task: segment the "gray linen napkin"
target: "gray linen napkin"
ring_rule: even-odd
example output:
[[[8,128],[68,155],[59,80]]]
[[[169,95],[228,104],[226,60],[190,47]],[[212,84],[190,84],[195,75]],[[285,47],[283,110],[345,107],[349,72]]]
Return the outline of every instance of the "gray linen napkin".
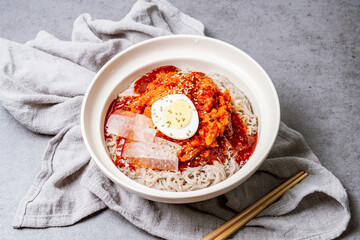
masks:
[[[40,32],[35,39],[23,45],[0,38],[0,102],[18,121],[32,131],[42,134],[55,135],[48,145],[42,160],[42,170],[21,202],[13,222],[15,228],[33,227],[39,228],[71,225],[94,212],[107,207],[119,213],[135,225],[156,236],[168,239],[197,239],[204,236],[288,178],[301,170],[309,171],[309,176],[299,184],[289,191],[279,200],[266,209],[233,236],[237,238],[254,239],[328,239],[337,237],[345,230],[350,218],[347,195],[339,180],[323,167],[309,148],[300,134],[282,124],[274,146],[268,158],[258,171],[246,182],[234,190],[220,197],[197,203],[182,205],[165,204],[146,200],[130,194],[104,176],[91,159],[83,143],[79,123],[79,115],[84,92],[95,74],[113,55],[138,42],[154,37],[172,34],[204,34],[204,27],[200,22],[182,13],[169,3],[163,0],[138,1],[124,19],[118,22],[106,20],[93,20],[89,14],[83,14],[75,20],[71,41],[62,41],[45,32]]]

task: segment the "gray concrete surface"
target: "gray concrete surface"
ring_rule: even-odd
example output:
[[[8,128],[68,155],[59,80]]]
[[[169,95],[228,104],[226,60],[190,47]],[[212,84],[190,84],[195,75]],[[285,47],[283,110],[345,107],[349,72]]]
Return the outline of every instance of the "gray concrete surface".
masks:
[[[281,104],[282,120],[289,126],[301,132],[324,166],[334,173],[340,180],[348,192],[352,217],[349,227],[339,239],[360,239],[359,219],[360,213],[360,149],[360,1],[243,1],[187,0],[179,1],[171,0],[172,3],[186,13],[205,23],[207,35],[231,43],[246,52],[260,63],[272,79],[278,92]],[[12,218],[20,201],[40,169],[40,163],[43,152],[50,137],[34,134],[22,126],[4,109],[0,106],[0,239],[152,239],[152,236],[130,224],[119,215],[108,210],[98,213],[70,227],[43,229],[30,229],[16,230],[11,227]],[[63,40],[70,40],[73,20],[80,14],[85,12],[89,13],[95,18],[105,18],[119,21],[130,9],[134,1],[87,1],[9,0],[0,0],[0,37],[23,43],[35,37],[38,31],[45,30]]]

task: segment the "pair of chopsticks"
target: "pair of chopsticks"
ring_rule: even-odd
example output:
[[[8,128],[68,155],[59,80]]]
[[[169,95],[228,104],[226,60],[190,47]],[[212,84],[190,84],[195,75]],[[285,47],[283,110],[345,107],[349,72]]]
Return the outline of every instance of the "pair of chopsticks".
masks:
[[[302,171],[297,174],[273,190],[267,194],[255,203],[237,215],[203,238],[202,240],[220,240],[225,239],[234,232],[242,226],[271,204],[279,198],[288,190],[298,183],[309,174],[306,172]]]

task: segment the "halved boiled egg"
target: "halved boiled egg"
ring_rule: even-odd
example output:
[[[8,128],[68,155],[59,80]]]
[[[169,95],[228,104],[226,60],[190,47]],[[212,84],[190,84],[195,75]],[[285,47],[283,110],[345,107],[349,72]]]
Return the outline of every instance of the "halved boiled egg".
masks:
[[[197,111],[194,105],[190,99],[186,95],[180,94],[173,94],[162,98],[153,103],[151,110],[151,116],[154,123],[158,130],[167,136],[176,139],[180,140],[187,139],[193,136],[196,132],[198,128],[199,123],[199,119]]]

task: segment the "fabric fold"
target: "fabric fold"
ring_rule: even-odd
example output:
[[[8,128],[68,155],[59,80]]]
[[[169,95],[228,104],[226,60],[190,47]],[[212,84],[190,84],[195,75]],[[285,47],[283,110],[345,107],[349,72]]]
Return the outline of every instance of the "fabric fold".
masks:
[[[94,73],[76,64],[74,64],[65,59],[56,57],[33,48],[3,39],[0,39],[0,50],[3,54],[0,60],[1,71],[0,74],[1,79],[0,84],[0,103],[23,125],[32,131],[43,134],[54,135],[58,133],[65,127],[70,124],[79,120],[79,112],[81,108],[82,97],[94,74]]]
[[[41,171],[20,204],[13,222],[13,227],[17,228],[24,227],[31,227],[42,228],[52,226],[63,226],[70,225],[93,213],[106,207],[102,201],[91,192],[84,189],[80,184],[81,179],[79,178],[87,168],[90,157],[83,143],[80,126],[75,124],[70,124],[61,131],[55,137],[51,139],[43,156],[42,167]]]
[[[13,227],[18,228],[30,227],[37,228],[68,226],[77,222],[95,212],[107,207],[125,217],[128,221],[153,235],[167,239],[188,239],[201,238],[264,195],[283,181],[301,170],[309,171],[309,176],[289,191],[279,200],[270,206],[248,223],[244,229],[235,233],[234,238],[257,239],[325,239],[338,237],[345,229],[350,218],[346,191],[336,177],[323,167],[318,159],[307,145],[301,134],[281,124],[278,136],[270,154],[258,171],[244,183],[232,191],[216,198],[197,203],[176,205],[149,201],[129,193],[106,177],[98,168],[87,151],[81,136],[79,117],[83,95],[95,74],[111,57],[136,43],[155,37],[173,34],[189,34],[204,35],[204,27],[202,23],[181,12],[165,0],[155,0],[151,1],[139,0],[122,20],[117,21],[93,19],[89,14],[82,14],[75,20],[71,41],[62,41],[42,30],[35,39],[23,45],[0,38],[0,50],[3,54],[0,58],[0,103],[23,125],[32,131],[43,134],[54,135],[46,148],[42,161],[42,169],[21,202],[13,222]]]

